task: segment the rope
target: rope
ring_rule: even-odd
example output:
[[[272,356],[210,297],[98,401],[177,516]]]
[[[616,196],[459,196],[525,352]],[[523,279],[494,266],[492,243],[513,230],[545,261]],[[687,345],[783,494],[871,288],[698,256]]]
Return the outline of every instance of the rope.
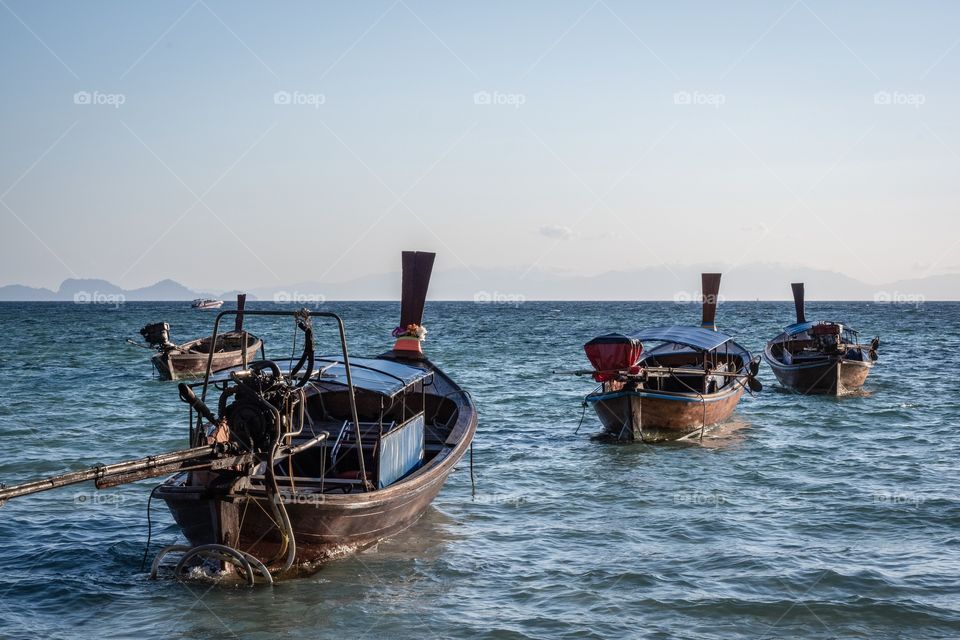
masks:
[[[701,394],[700,398],[703,410],[702,424],[699,439],[700,443],[702,441],[705,429],[706,413],[706,407],[705,400]]]
[[[638,426],[638,430],[640,435],[641,443],[646,443],[643,431],[642,416],[642,409],[643,401],[642,396],[639,403],[640,417],[640,423]],[[632,419],[632,413],[631,415],[631,421]]]
[[[828,373],[832,370],[828,368],[824,370],[824,372],[818,377],[816,381],[809,386],[806,391],[802,391],[801,394],[807,395],[812,392],[812,391],[823,379]],[[839,384],[839,378],[838,381]]]
[[[472,494],[472,498],[475,498],[476,494],[476,486],[474,472],[474,461],[473,446],[473,442],[471,439],[470,450],[470,471]]]
[[[577,435],[577,434],[582,426],[583,421],[585,416],[586,409],[588,404],[585,398],[582,404],[583,409],[579,423],[573,435]]]

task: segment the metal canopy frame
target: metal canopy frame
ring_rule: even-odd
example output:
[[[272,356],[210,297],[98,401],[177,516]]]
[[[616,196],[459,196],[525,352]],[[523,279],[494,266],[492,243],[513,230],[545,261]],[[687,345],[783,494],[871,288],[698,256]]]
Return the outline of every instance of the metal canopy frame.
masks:
[[[210,343],[215,345],[220,323],[224,317],[237,316],[287,317],[327,318],[332,320],[336,323],[339,334],[344,367],[350,402],[351,416],[354,426],[357,444],[361,474],[363,478],[362,485],[366,491],[366,480],[365,463],[363,458],[362,439],[350,362],[343,320],[339,315],[329,312],[300,310],[296,311],[250,310],[239,309],[220,311],[216,317]],[[200,400],[204,403],[209,386],[214,352],[211,348],[208,358]],[[308,377],[312,372],[305,372]]]
[[[698,327],[678,325],[674,326],[647,328],[628,335],[641,341],[658,341],[666,343],[676,343],[706,352],[715,350],[733,340],[731,336],[714,330]]]

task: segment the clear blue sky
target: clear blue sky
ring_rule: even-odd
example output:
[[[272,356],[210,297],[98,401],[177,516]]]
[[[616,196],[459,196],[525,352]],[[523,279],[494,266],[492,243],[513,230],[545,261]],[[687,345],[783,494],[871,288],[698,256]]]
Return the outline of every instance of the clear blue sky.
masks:
[[[960,6],[953,2],[825,2],[811,1],[632,3],[611,0],[566,2],[427,2],[419,1],[246,3],[217,1],[101,2],[1,0],[0,5],[0,225],[0,282],[55,287],[66,277],[102,277],[131,288],[169,277],[198,288],[256,287],[308,279],[337,280],[395,269],[400,248],[436,249],[440,268],[513,266],[583,274],[662,263],[727,263],[770,261],[832,269],[872,282],[960,271],[960,95]]]

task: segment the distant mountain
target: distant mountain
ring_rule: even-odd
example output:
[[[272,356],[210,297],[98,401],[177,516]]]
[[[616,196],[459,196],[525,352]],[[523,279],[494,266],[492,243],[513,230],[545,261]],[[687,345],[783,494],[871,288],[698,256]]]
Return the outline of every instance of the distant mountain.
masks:
[[[57,291],[41,288],[26,287],[21,285],[11,285],[0,287],[0,301],[66,301],[89,302],[142,301],[169,301],[192,300],[199,297],[210,297],[210,294],[196,292],[172,280],[167,279],[150,286],[131,290],[126,290],[103,279],[67,279],[62,283]]]
[[[939,275],[872,285],[836,272],[775,264],[754,263],[743,265],[672,265],[608,272],[593,276],[577,276],[538,269],[458,268],[434,273],[429,299],[514,302],[528,300],[696,300],[699,294],[700,272],[719,271],[724,273],[720,294],[727,300],[785,300],[791,297],[789,282],[805,282],[807,300],[864,300],[914,302],[921,300],[960,300],[960,274]],[[68,279],[55,291],[18,285],[0,286],[0,301],[184,301],[202,297],[233,300],[238,292],[232,291],[218,295],[196,291],[168,278],[148,287],[126,290],[105,280],[91,279]],[[302,282],[283,287],[260,287],[248,291],[248,299],[309,304],[325,300],[395,300],[399,299],[400,273],[371,274],[343,282]]]
[[[141,300],[191,300],[200,297],[211,297],[211,294],[207,294],[193,291],[181,284],[169,279],[165,279],[150,286],[126,292],[134,299]]]
[[[31,287],[20,285],[7,285],[0,288],[0,301],[52,301],[57,299],[57,294],[49,289]]]
[[[787,300],[791,298],[790,282],[805,282],[807,300],[879,300],[883,301],[960,300],[960,273],[878,285],[872,285],[832,271],[755,263],[731,267],[722,265],[664,266],[609,272],[593,276],[577,276],[540,270],[510,269],[459,268],[435,273],[431,282],[429,300],[521,301],[526,300],[696,300],[699,294],[700,274],[705,271],[723,272],[721,295],[728,300]],[[303,282],[283,288],[260,288],[252,290],[261,300],[292,301],[322,298],[329,300],[397,300],[400,286],[399,272],[366,276],[339,283]]]

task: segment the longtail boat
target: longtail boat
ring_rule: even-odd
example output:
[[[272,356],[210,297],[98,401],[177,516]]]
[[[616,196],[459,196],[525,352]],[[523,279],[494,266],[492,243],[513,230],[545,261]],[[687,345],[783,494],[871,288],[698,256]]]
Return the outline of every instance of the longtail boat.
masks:
[[[761,390],[761,385],[755,377],[759,366],[759,358],[752,358],[749,352],[728,335],[716,330],[715,319],[721,274],[702,274],[702,321],[700,326],[670,326],[644,329],[630,334],[615,333],[598,337],[585,344],[584,349],[594,369],[572,372],[579,374],[590,373],[599,386],[585,398],[585,403],[592,405],[604,428],[601,436],[621,441],[657,442],[675,440],[699,433],[701,438],[706,427],[725,421],[730,417],[746,389]]]
[[[215,374],[208,366],[203,382],[179,383],[180,398],[190,405],[189,450],[110,465],[0,490],[0,503],[12,497],[92,479],[101,487],[177,472],[156,488],[153,496],[165,502],[189,544],[163,548],[152,563],[154,576],[173,564],[166,560],[178,557],[173,573],[182,578],[201,562],[254,583],[313,572],[322,562],[361,550],[410,526],[422,515],[471,445],[477,424],[477,412],[471,397],[424,355],[421,344],[426,334],[421,324],[434,253],[404,252],[401,312],[393,348],[379,356],[363,358],[349,356],[343,322],[335,313],[314,311],[251,311],[250,316],[292,317],[305,346],[299,360],[261,360]],[[315,354],[312,321],[331,321],[339,333],[339,354]],[[221,319],[237,311],[221,311],[214,324],[213,337],[217,336]],[[208,406],[208,395],[216,390],[220,395]]]
[[[217,335],[215,340],[209,336],[178,344],[171,341],[169,324],[165,322],[149,324],[141,329],[140,333],[150,347],[157,352],[150,359],[160,378],[164,380],[176,380],[203,376],[209,363],[214,372],[237,366],[255,359],[257,352],[263,350],[263,343],[258,337],[243,330],[245,295],[238,295],[236,320],[234,330]]]
[[[845,395],[861,390],[871,369],[878,358],[879,338],[875,337],[869,345],[860,344],[858,332],[838,322],[828,321],[807,321],[805,316],[804,283],[792,283],[792,288],[796,314],[796,322],[784,328],[782,333],[766,344],[764,356],[782,386],[803,394]]]

